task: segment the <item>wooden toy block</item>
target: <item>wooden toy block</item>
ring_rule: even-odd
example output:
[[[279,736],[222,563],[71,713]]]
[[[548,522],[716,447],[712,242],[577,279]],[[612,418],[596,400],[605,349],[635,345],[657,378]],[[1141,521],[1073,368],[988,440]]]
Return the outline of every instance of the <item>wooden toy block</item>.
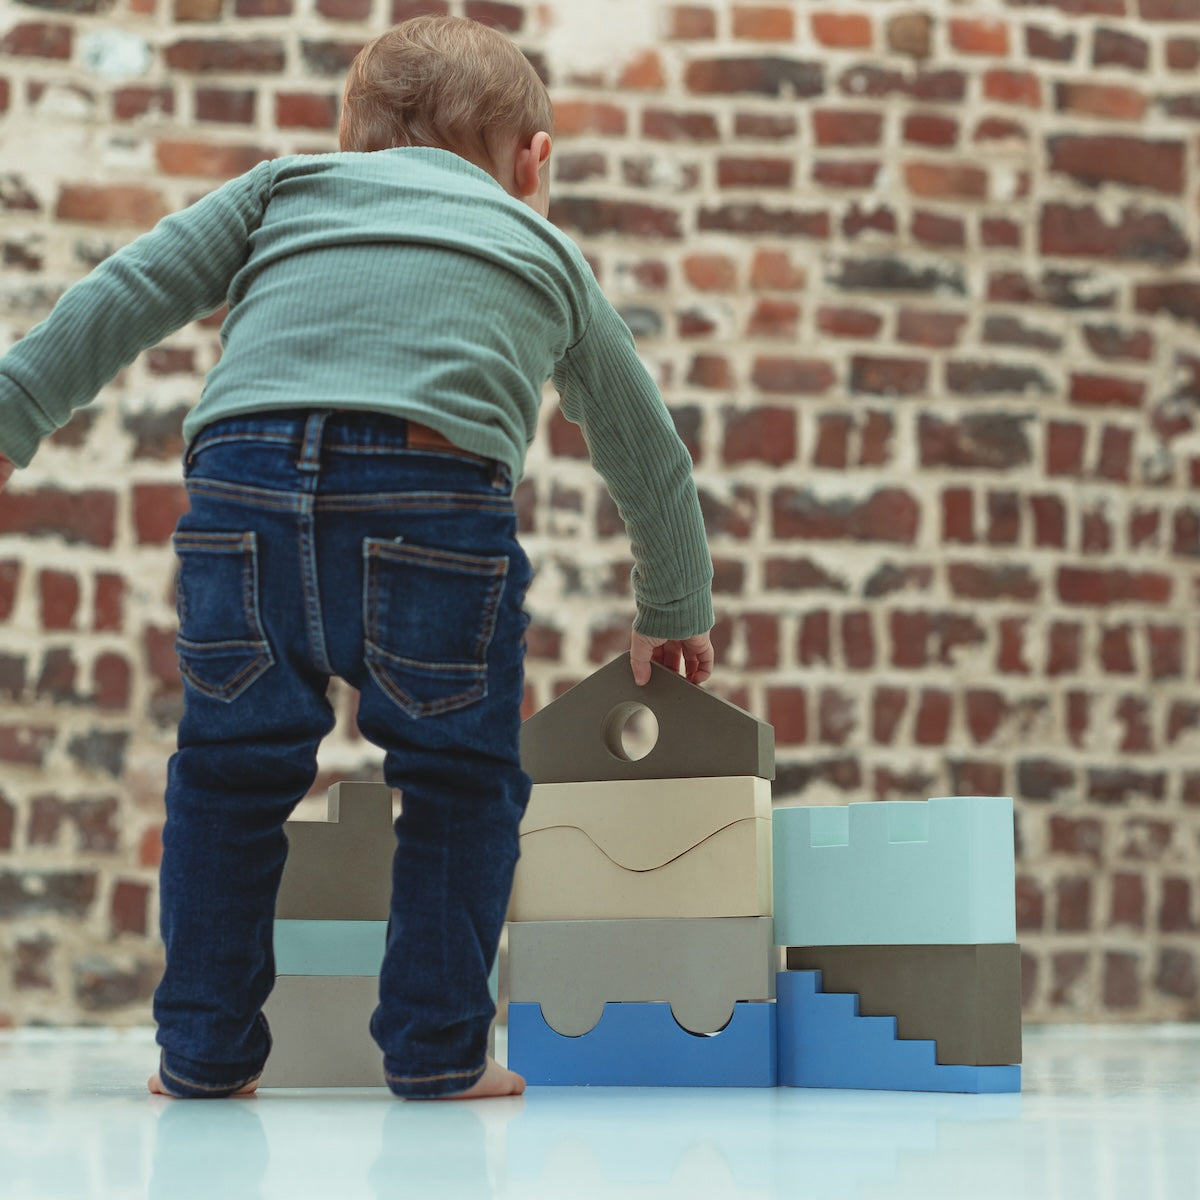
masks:
[[[277,975],[369,976],[378,975],[386,946],[387,922],[299,920],[277,920],[274,925],[274,949]]]
[[[510,921],[584,920],[768,916],[772,913],[770,783],[757,777],[643,780],[535,785],[520,832],[521,858],[517,865],[509,913]]]
[[[728,1025],[738,1001],[762,1001],[774,998],[774,944],[770,917],[720,919],[517,922],[509,926],[508,961],[510,1002],[539,1002],[545,1023],[556,1033],[570,1037],[582,1036],[599,1023],[607,1002],[667,1002],[677,1023],[692,1034],[713,1034]]]
[[[276,919],[303,920],[381,921],[389,917],[392,864],[396,841],[392,825],[392,792],[384,783],[344,782],[333,785],[329,792],[327,822],[289,821],[284,825],[290,848],[276,904]]]
[[[782,972],[777,979],[779,1082],[785,1086],[823,1088],[983,1093],[1020,1091],[1021,1068],[1017,1065],[938,1065],[932,1041],[904,1041],[897,1039],[895,1017],[859,1016],[857,995],[822,992],[820,972],[812,971]]]
[[[843,807],[779,808],[773,816],[776,939],[784,946],[1011,943],[1015,941],[1015,879],[1013,804],[1008,797],[957,797],[918,802],[858,803]]]
[[[263,1011],[272,1031],[273,1047],[260,1083],[262,1088],[370,1087],[385,1086],[382,1054],[369,1034],[369,1021],[378,1001],[379,977],[290,975],[279,977]]]
[[[791,971],[820,971],[825,993],[857,993],[861,1016],[895,1016],[900,1039],[934,1040],[938,1064],[1009,1065],[1022,1061],[1020,950],[1017,944],[952,945],[788,947],[785,952],[786,968]]]
[[[595,1029],[580,1037],[564,1037],[547,1026],[538,1004],[518,1003],[509,1004],[508,1064],[533,1086],[726,1087],[774,1087],[777,1081],[775,1003],[739,1003],[728,1026],[719,1033],[703,1037],[686,1032],[673,1020],[669,1004],[608,1003]]]
[[[650,682],[642,688],[634,683],[628,655],[624,655],[593,674],[524,722],[521,737],[522,765],[536,783],[553,783],[725,776],[774,777],[774,732],[772,727],[722,698],[693,685],[666,668],[653,664]],[[622,747],[621,732],[632,713],[648,708],[658,724],[658,737],[651,751],[634,760]]]

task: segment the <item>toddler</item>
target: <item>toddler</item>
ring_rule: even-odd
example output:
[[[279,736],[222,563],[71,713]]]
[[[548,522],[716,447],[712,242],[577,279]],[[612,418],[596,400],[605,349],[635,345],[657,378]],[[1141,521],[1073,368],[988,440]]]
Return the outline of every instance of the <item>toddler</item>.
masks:
[[[621,319],[601,294],[579,249],[546,220],[553,111],[544,85],[504,35],[463,18],[415,18],[364,47],[346,80],[338,153],[268,160],[161,223],[94,269],[0,363],[0,482],[142,350],[227,302],[220,359],[184,426],[189,507],[174,535],[184,707],[167,781],[160,894],[166,969],[154,1001],[161,1058],[150,1089],[176,1097],[219,1097],[253,1092],[271,1046],[262,1008],[274,982],[273,907],[288,847],[282,825],[315,780],[317,747],[334,722],[326,691],[334,675],[358,689],[360,732],[384,751],[385,780],[402,793],[387,945],[372,1028],[392,1092],[407,1098],[519,1094],[525,1082],[486,1057],[493,1006],[486,983],[503,924],[530,783],[519,762],[525,593],[531,568],[517,540],[512,491],[534,437],[543,383],[553,376],[566,417],[578,424],[629,530],[634,560],[633,675],[644,684],[654,659],[700,683],[711,673],[711,566],[687,453]]]

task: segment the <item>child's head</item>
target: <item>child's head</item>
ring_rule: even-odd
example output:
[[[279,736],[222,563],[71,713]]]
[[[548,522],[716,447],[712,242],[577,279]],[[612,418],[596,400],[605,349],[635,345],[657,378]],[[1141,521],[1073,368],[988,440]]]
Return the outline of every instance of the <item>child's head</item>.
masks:
[[[400,24],[366,45],[352,63],[345,86],[339,133],[341,150],[366,152],[406,146],[430,146],[452,151],[496,175],[511,147],[552,128],[553,110],[547,90],[527,59],[504,34],[476,22],[454,17],[418,17]]]

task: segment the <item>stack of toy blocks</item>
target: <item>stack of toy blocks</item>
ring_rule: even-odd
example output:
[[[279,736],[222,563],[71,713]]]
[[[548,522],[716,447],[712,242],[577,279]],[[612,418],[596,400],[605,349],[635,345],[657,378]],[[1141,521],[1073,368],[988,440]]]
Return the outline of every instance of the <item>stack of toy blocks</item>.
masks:
[[[770,780],[774,773],[773,730],[740,709],[656,665],[646,688],[635,686],[627,656],[591,676],[524,723],[521,758],[535,785],[520,835],[521,850],[509,913],[509,1064],[532,1084],[660,1086],[774,1086],[776,1079]],[[658,725],[657,741],[637,760],[623,748],[622,729],[639,709],[649,709]]]
[[[957,797],[918,802],[877,802],[830,808],[781,808],[774,815],[775,936],[784,949],[786,970],[778,976],[779,1083],[790,1086],[1003,1093],[1020,1090],[1021,1027],[1020,962],[1015,936],[1014,833],[1012,800],[998,797]]]
[[[289,821],[285,827],[290,847],[277,903],[275,929],[276,984],[264,1010],[272,1031],[273,1049],[261,1081],[263,1087],[356,1087],[384,1085],[381,1053],[369,1034],[369,1020],[378,1002],[379,974],[385,948],[395,841],[392,825],[392,791],[384,784],[343,781],[329,790],[327,822]]]

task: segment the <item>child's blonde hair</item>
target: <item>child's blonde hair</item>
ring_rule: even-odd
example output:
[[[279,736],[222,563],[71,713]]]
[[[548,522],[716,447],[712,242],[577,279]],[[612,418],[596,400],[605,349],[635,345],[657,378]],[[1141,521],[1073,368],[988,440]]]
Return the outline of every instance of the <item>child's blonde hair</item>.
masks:
[[[522,52],[504,34],[469,19],[450,17],[419,17],[403,22],[364,46],[351,65],[345,86],[339,132],[341,150],[366,152],[404,146],[429,146],[449,150],[490,171],[502,140],[532,137],[536,132],[552,129],[553,109],[546,87]]]

